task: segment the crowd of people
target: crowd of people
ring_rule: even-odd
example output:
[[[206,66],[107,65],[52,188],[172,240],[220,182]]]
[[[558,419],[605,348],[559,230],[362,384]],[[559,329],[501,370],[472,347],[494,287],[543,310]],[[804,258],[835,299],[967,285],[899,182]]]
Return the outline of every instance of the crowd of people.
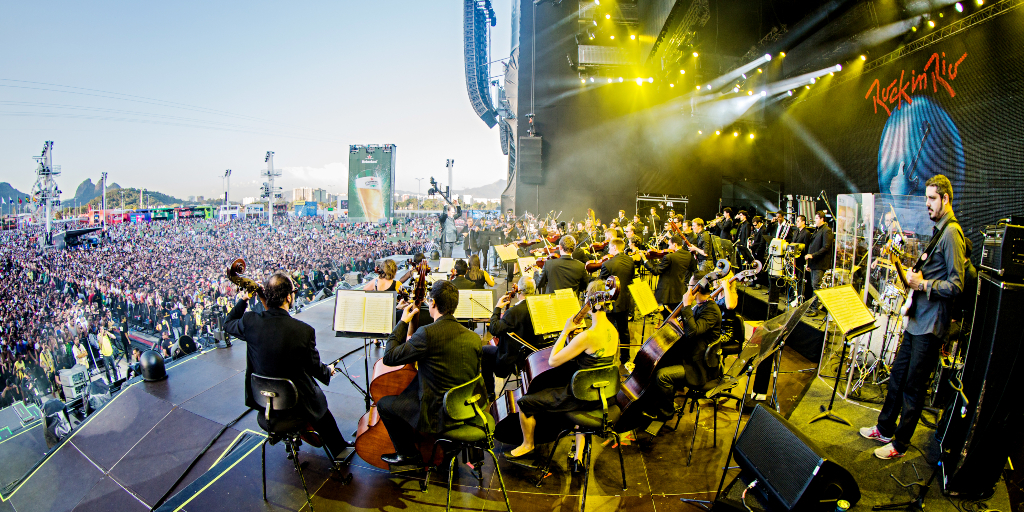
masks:
[[[436,222],[420,219],[396,220],[389,224],[355,223],[316,217],[287,219],[271,227],[250,219],[227,222],[203,219],[186,219],[146,224],[120,224],[108,226],[99,247],[78,247],[61,250],[40,248],[36,240],[42,233],[39,228],[5,231],[0,236],[0,338],[0,406],[62,390],[55,377],[60,370],[79,364],[106,372],[109,380],[118,378],[115,356],[132,354],[126,333],[130,330],[145,331],[160,338],[159,348],[166,353],[180,335],[208,335],[239,293],[226,278],[225,270],[236,257],[247,262],[247,276],[259,282],[277,271],[289,272],[307,301],[324,288],[332,289],[345,274],[373,272],[376,260],[394,255],[419,253],[429,249]]]

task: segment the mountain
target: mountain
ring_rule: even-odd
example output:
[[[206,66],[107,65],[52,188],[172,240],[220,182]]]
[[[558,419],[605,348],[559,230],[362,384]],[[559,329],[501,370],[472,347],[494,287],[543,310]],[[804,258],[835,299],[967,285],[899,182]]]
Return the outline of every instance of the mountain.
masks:
[[[102,182],[98,182],[94,184],[90,178],[82,182],[77,188],[74,196],[70,198],[63,200],[64,203],[69,203],[86,204],[91,202],[95,199],[99,198],[102,192]],[[110,192],[118,190],[122,187],[115,183],[112,183],[107,185],[108,199],[108,204],[111,197]],[[120,198],[119,192],[116,197]]]
[[[119,208],[122,203],[122,197],[121,192],[124,191],[123,202],[126,209],[134,209],[139,207],[139,200],[140,190],[135,188],[122,188],[113,184],[107,188],[107,204],[108,208]],[[152,206],[159,206],[180,205],[185,203],[184,200],[162,193],[150,190],[145,190],[145,202]],[[101,201],[99,191],[96,196],[87,203],[95,209],[99,209]],[[63,203],[66,207],[69,203],[65,201]],[[82,189],[81,185],[78,189]]]
[[[8,198],[12,198],[16,200],[20,197],[27,198],[29,194],[20,191],[14,188],[7,182],[2,182],[0,185],[0,197],[7,201]]]

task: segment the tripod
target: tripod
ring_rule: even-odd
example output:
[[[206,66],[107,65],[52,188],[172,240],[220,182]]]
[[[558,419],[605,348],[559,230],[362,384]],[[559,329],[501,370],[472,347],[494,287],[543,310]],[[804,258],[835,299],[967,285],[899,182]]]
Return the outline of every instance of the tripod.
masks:
[[[924,500],[930,488],[942,465],[941,458],[932,470],[930,477],[923,485],[919,482],[913,482],[905,484],[898,479],[894,474],[889,474],[901,487],[908,488],[916,485],[920,487],[917,496],[912,500],[903,502],[878,505],[872,507],[872,511],[889,510],[903,510],[910,509],[920,511],[924,511]]]
[[[843,345],[840,360],[836,372],[833,389],[828,407],[819,414],[809,420],[809,424],[822,419],[829,419],[852,427],[852,423],[833,412],[834,402],[837,393],[840,377],[842,373],[842,367],[846,357],[847,349],[851,339],[873,330],[878,327],[873,323],[867,326],[844,334],[842,338]]]

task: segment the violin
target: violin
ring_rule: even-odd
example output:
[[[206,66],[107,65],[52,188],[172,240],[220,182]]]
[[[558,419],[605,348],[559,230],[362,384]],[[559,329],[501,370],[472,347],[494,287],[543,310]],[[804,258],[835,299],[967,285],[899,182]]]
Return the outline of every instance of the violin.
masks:
[[[597,260],[589,261],[585,263],[585,267],[587,272],[594,272],[600,270],[604,262],[608,261],[612,257],[610,254],[604,256]]]
[[[373,402],[369,411],[359,419],[355,443],[355,452],[367,463],[385,470],[389,470],[389,465],[381,459],[382,455],[395,452],[395,448],[377,410],[377,404],[381,398],[400,394],[419,376],[415,365],[409,364],[399,367],[385,365],[382,357],[374,364],[373,375],[368,392]],[[426,296],[426,279],[430,269],[425,259],[416,268],[418,275],[412,299],[417,311],[410,321],[407,339],[418,329],[419,316],[418,311]],[[429,446],[423,445],[420,450],[425,460],[429,460],[432,454]],[[439,459],[433,462],[440,463]]]
[[[607,247],[608,243],[608,241],[605,241],[601,242],[596,242],[591,244],[589,249],[593,252],[598,252],[603,250]]]
[[[641,427],[643,406],[635,407],[636,403],[642,401],[649,386],[653,384],[655,372],[665,354],[680,340],[686,337],[685,330],[677,319],[684,307],[684,303],[680,302],[649,339],[646,340],[633,360],[634,368],[616,396],[616,400],[622,412],[619,420],[616,425],[616,431],[623,431]],[[690,294],[703,283],[709,283],[727,275],[731,267],[727,260],[719,259],[715,268],[690,289]]]
[[[513,390],[508,390],[492,404],[491,412],[496,422],[494,437],[505,444],[522,444],[522,430],[519,422],[517,400],[531,388],[542,389],[558,386],[571,380],[572,376],[578,368],[576,364],[565,364],[555,367],[549,364],[550,355],[553,347],[547,347],[530,354],[523,365],[519,381],[521,386]],[[611,276],[605,282],[607,290],[589,292],[580,310],[573,317],[573,323],[581,323],[596,303],[617,299],[621,287],[617,276]],[[535,432],[535,443],[553,442],[560,429],[556,422],[539,423]],[[569,333],[566,344],[577,334],[582,331],[582,327]]]

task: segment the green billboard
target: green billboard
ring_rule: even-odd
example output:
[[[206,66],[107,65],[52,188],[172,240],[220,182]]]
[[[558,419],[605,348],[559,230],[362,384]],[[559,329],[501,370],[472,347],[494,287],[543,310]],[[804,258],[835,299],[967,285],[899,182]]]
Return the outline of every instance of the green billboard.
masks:
[[[350,145],[348,188],[349,219],[358,222],[376,222],[391,219],[393,211],[393,191],[395,154],[396,146],[392,144],[383,145]]]

